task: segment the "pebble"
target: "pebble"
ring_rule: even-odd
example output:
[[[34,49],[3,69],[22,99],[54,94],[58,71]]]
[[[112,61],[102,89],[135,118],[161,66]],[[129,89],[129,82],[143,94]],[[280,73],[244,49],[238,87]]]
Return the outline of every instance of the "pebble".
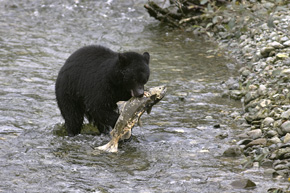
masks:
[[[283,142],[286,143],[290,142],[290,133],[287,133],[284,137],[284,138]]]
[[[290,121],[285,121],[281,126],[282,133],[283,131],[286,135],[286,133],[290,133]]]
[[[271,46],[267,46],[269,47],[264,47],[260,50],[260,54],[264,57],[270,56],[269,55],[269,53],[275,50],[275,48]]]
[[[290,40],[289,40],[285,42],[284,41],[283,46],[288,47],[290,47]]]
[[[281,118],[288,119],[289,119],[290,115],[290,109],[284,112],[282,112],[281,117]]]
[[[264,138],[258,138],[260,139],[256,139],[247,144],[246,147],[251,147],[252,146],[259,145],[266,146],[267,140]]]
[[[262,136],[262,132],[261,129],[254,129],[256,130],[252,130],[248,132],[247,133],[247,134],[250,138],[255,139],[260,138]]]
[[[268,45],[271,47],[278,49],[280,49],[284,47],[283,45],[276,41],[272,42]]]

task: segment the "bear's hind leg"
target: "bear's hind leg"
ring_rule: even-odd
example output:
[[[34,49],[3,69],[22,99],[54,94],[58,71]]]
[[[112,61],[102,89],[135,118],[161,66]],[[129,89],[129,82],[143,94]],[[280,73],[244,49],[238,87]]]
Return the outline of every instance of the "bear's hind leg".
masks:
[[[74,136],[78,134],[80,134],[82,126],[84,119],[84,108],[81,107],[77,102],[73,101],[71,101],[66,98],[66,100],[61,102],[59,100],[58,102],[61,113],[65,121],[65,125],[67,132],[69,136]]]

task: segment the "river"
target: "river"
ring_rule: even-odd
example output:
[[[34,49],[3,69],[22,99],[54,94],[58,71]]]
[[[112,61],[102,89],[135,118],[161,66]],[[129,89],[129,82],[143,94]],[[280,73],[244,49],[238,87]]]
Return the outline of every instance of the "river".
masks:
[[[240,164],[243,158],[228,158],[221,156],[240,131],[232,119],[226,116],[224,112],[241,111],[240,102],[219,97],[224,88],[221,84],[236,75],[235,63],[224,56],[221,51],[217,52],[216,45],[193,35],[189,32],[164,28],[147,14],[143,6],[147,1],[121,0],[82,1],[26,0],[20,1],[0,0],[0,155],[0,192],[141,192],[249,192],[249,190],[234,189],[230,183],[241,178],[249,178],[258,185],[253,191],[262,192],[275,185],[270,176],[265,176],[262,168],[245,169]],[[151,74],[147,87],[157,86],[163,84],[167,85],[168,92],[165,98],[153,108],[151,114],[142,116],[143,127],[136,126],[133,130],[133,140],[121,146],[118,153],[96,153],[92,147],[107,143],[110,137],[84,134],[73,137],[58,135],[54,132],[63,126],[63,120],[55,102],[54,86],[57,74],[67,57],[78,48],[91,44],[100,44],[120,52],[124,51],[149,52],[151,56],[150,66]]]

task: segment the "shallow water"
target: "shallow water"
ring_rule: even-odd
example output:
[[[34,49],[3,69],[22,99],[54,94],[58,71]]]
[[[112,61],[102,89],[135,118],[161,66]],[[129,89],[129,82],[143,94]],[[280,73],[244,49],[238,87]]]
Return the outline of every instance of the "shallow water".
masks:
[[[234,180],[245,177],[257,183],[256,192],[263,192],[271,187],[283,186],[282,182],[275,182],[268,176],[264,176],[262,168],[245,169],[240,166],[241,158],[233,159],[222,157],[223,151],[228,147],[235,134],[240,132],[231,119],[224,116],[223,112],[240,110],[240,103],[219,96],[223,89],[222,83],[235,75],[236,69],[228,67],[233,61],[226,59],[221,52],[215,52],[216,46],[181,30],[170,30],[162,28],[158,23],[149,17],[143,7],[144,1],[81,1],[77,4],[72,1],[55,1],[51,0],[35,1],[31,0],[17,1],[2,0],[0,4],[0,153],[0,192],[249,192],[249,190],[235,189],[229,184]],[[58,71],[68,56],[79,47],[91,44],[102,44],[116,51],[125,51],[132,50],[140,52],[148,51],[151,55],[151,75],[148,87],[164,84],[168,85],[168,95],[154,107],[150,115],[142,115],[143,126],[134,128],[132,141],[121,146],[118,153],[111,154],[94,151],[92,147],[104,144],[109,140],[109,136],[79,135],[72,138],[56,135],[54,130],[61,128],[63,122],[55,101],[54,84]],[[222,140],[219,135],[229,136]],[[220,125],[219,129],[213,126]]]

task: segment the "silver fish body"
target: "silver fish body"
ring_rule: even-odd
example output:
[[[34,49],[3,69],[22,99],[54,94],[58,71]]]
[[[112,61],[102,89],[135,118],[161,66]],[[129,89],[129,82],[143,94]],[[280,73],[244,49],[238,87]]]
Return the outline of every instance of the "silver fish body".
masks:
[[[120,139],[126,138],[131,135],[131,130],[136,123],[144,112],[150,113],[152,106],[159,102],[165,95],[167,88],[164,86],[157,86],[159,87],[154,87],[149,89],[149,91],[145,91],[143,97],[133,97],[122,106],[120,110],[121,113],[116,123],[114,128],[110,133],[110,134],[112,138],[110,142],[102,146],[98,147],[97,148],[97,149],[109,152],[117,152],[118,150],[118,143]]]

